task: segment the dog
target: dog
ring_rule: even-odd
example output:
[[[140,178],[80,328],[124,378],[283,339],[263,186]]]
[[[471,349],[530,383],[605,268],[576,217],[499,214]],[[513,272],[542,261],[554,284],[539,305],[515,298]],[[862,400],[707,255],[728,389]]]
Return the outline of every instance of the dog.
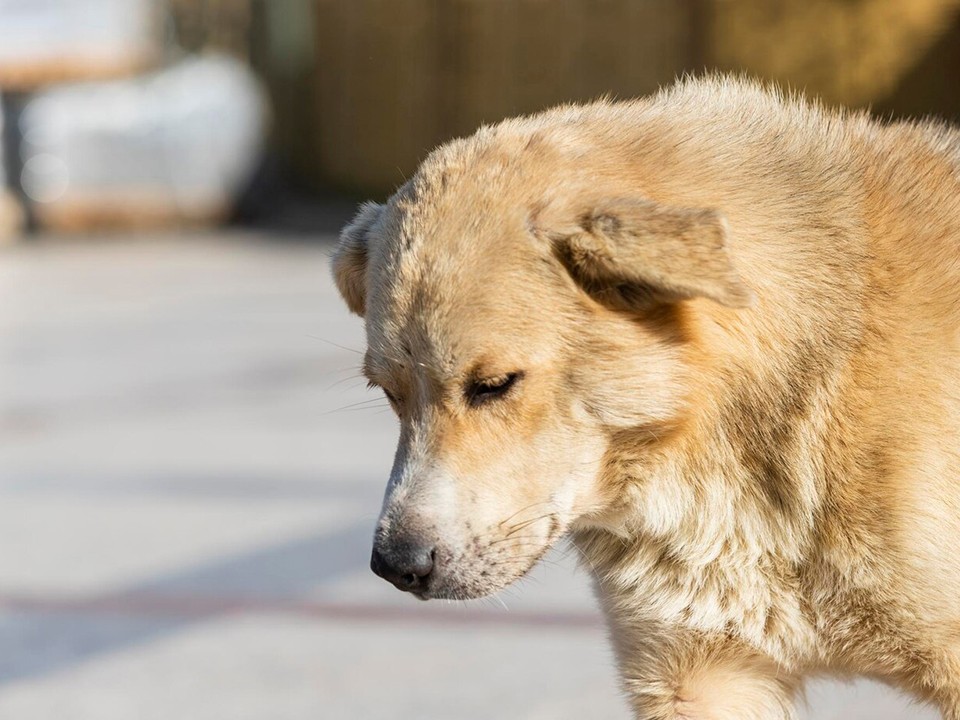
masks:
[[[863,113],[834,111],[742,78],[688,78],[646,99],[564,106],[487,127],[437,148],[385,204],[365,203],[342,234],[331,264],[335,281],[350,310],[365,318],[367,343],[362,372],[386,394],[400,421],[399,443],[374,538],[371,566],[378,575],[420,598],[475,598],[495,592],[524,575],[560,537],[569,536],[584,558],[608,624],[625,693],[636,717],[648,720],[764,720],[791,718],[806,677],[823,674],[877,677],[960,720],[960,168],[960,131],[932,122],[881,124]]]

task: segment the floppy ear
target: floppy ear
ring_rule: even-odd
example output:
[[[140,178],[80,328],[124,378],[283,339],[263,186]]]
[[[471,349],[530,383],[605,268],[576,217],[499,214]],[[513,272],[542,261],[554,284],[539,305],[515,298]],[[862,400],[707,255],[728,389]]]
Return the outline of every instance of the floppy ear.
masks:
[[[577,218],[577,226],[562,234],[551,234],[555,251],[578,283],[587,291],[603,300],[634,307],[651,302],[669,302],[701,296],[733,308],[746,307],[753,302],[753,293],[744,283],[735,269],[727,249],[727,228],[725,220],[717,211],[668,207],[644,200],[615,199],[600,203]]]
[[[350,311],[361,316],[365,315],[366,284],[366,272],[368,252],[368,231],[380,216],[383,206],[372,202],[367,202],[362,205],[353,219],[341,232],[338,245],[332,257],[332,272],[337,286]]]

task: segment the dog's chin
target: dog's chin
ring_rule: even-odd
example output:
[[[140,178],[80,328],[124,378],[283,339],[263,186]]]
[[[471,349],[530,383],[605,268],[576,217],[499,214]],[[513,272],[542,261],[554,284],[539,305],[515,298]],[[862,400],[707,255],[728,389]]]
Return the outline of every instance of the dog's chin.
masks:
[[[518,572],[510,573],[495,573],[491,567],[463,568],[454,571],[449,577],[441,579],[422,590],[412,591],[413,595],[421,600],[443,599],[448,600],[471,600],[480,599],[495,594],[523,578],[539,563],[540,554]]]
[[[501,541],[493,541],[487,548],[465,562],[455,563],[442,577],[438,577],[427,588],[417,591],[417,597],[423,600],[433,599],[466,600],[480,599],[495,594],[523,578],[536,566],[563,534],[564,530],[554,516],[548,516],[549,529],[533,553],[526,547],[523,553]],[[497,548],[493,554],[489,552],[490,548]]]
[[[520,578],[514,578],[480,584],[465,584],[443,583],[434,588],[429,588],[422,591],[415,591],[411,593],[420,600],[476,600],[492,595],[505,588]]]

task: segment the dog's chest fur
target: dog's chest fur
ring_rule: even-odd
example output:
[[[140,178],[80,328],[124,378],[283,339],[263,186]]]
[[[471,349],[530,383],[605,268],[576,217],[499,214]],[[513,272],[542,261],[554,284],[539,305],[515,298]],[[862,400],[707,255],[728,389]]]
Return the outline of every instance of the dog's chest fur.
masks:
[[[614,636],[619,628],[685,628],[693,632],[732,635],[774,657],[785,667],[794,666],[816,651],[815,621],[805,598],[798,567],[784,558],[774,556],[748,538],[761,536],[750,530],[751,522],[740,509],[734,522],[731,509],[715,502],[707,505],[699,518],[687,518],[685,543],[674,538],[639,534],[625,540],[599,530],[576,534],[575,540],[595,578],[599,596],[611,620]]]

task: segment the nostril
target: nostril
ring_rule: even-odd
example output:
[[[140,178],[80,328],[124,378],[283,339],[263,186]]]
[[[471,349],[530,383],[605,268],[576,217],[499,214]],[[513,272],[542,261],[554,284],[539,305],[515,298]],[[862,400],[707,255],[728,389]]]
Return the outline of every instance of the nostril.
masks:
[[[428,549],[421,549],[412,555],[409,571],[403,578],[411,578],[411,583],[415,583],[420,580],[430,575],[434,566],[435,550],[432,548]]]

